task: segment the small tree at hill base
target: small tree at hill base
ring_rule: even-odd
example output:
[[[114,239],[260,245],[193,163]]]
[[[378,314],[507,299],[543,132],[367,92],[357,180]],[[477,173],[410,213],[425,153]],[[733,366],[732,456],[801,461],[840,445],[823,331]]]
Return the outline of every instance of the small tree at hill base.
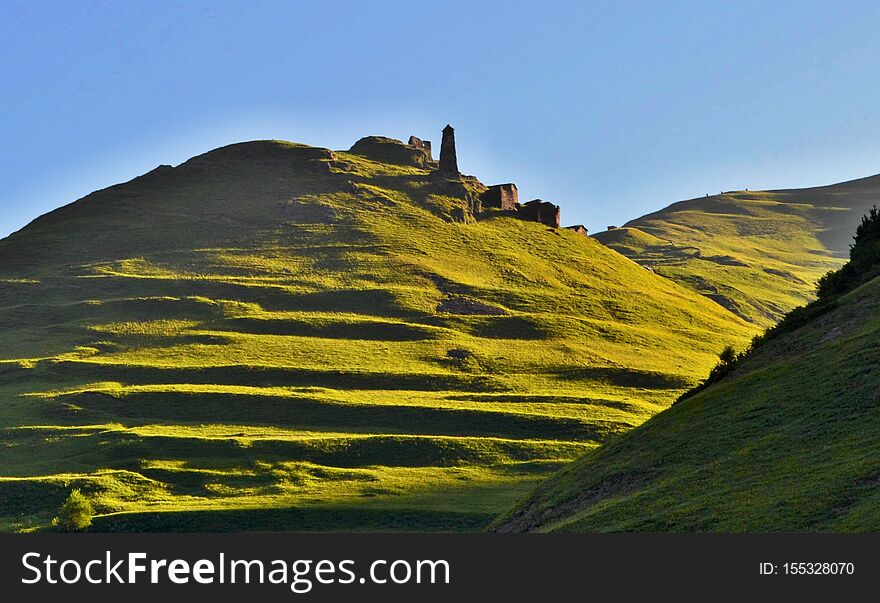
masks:
[[[58,516],[54,518],[52,524],[66,531],[77,531],[82,530],[91,525],[94,509],[88,498],[81,493],[79,489],[73,489],[68,497],[59,510]]]

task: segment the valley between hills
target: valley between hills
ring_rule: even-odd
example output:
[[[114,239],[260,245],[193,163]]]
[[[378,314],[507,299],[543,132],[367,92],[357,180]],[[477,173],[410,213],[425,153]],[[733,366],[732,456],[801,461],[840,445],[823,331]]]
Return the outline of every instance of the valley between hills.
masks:
[[[724,482],[720,467],[705,481],[653,482],[664,462],[685,450],[690,428],[702,453],[689,457],[693,472],[704,469],[711,451],[745,455],[733,442],[750,434],[723,430],[731,415],[803,425],[796,409],[765,416],[790,378],[832,397],[842,374],[790,359],[795,348],[838,358],[871,388],[877,378],[870,340],[877,323],[875,286],[866,284],[820,320],[841,322],[791,335],[772,354],[771,369],[752,357],[745,363],[778,379],[762,390],[751,380],[748,407],[732,409],[741,395],[733,392],[716,406],[707,401],[724,382],[672,407],[677,398],[706,379],[725,347],[744,350],[756,335],[814,296],[816,280],[845,263],[852,234],[880,188],[879,177],[816,189],[731,193],[679,203],[592,238],[477,202],[488,189],[476,177],[438,178],[436,164],[422,148],[373,136],[342,152],[279,141],[233,144],[97,192],[38,218],[0,243],[0,531],[45,531],[74,487],[95,506],[90,529],[100,531],[403,531],[704,529],[737,530],[766,524],[718,520],[748,505],[724,489],[751,488],[761,475]],[[876,441],[868,428],[836,433],[850,470],[842,480],[870,477]],[[754,452],[786,442],[779,472],[796,456],[795,433],[824,437],[831,407],[809,406],[808,416],[826,426],[754,442]],[[877,507],[857,502],[824,523],[795,516],[784,527],[853,528]],[[717,519],[676,521],[666,512],[688,491],[704,504],[693,512]],[[697,490],[709,488],[730,505],[714,508]],[[840,476],[836,461],[816,454],[828,476]],[[875,419],[876,404],[845,417]],[[765,514],[779,501],[768,492]]]

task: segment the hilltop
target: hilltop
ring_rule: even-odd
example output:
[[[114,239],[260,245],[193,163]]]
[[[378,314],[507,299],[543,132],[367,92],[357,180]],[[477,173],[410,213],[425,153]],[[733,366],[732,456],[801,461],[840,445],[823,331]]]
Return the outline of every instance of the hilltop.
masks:
[[[873,210],[860,226],[849,264],[823,283],[818,301],[788,314],[782,322],[755,340],[748,352],[735,356],[726,353],[707,382],[649,421],[572,464],[542,484],[526,500],[494,525],[497,531],[677,531],[681,532],[880,531],[880,376],[880,262],[880,213]]]
[[[641,264],[712,299],[746,320],[764,327],[772,325],[788,311],[813,299],[816,282],[822,275],[841,266],[847,254],[857,222],[880,197],[880,175],[823,187],[762,191],[735,191],[683,201],[626,223],[624,227],[595,234],[596,239]]]
[[[430,147],[371,136],[343,152],[280,141],[255,141],[228,146],[99,191],[38,218],[0,243],[0,527],[5,530],[45,529],[72,487],[80,488],[97,508],[96,530],[480,530],[553,471],[666,408],[707,373],[724,345],[742,346],[758,330],[708,299],[639,266],[588,237],[541,222],[558,220],[559,207],[537,201],[512,212],[480,204],[489,189],[470,176],[439,177]]]

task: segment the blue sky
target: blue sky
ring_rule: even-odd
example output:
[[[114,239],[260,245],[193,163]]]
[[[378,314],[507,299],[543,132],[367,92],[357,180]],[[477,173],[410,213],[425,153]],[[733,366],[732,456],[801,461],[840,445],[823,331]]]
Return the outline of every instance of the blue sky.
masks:
[[[725,190],[817,185],[879,173],[880,165],[880,4],[873,2],[513,2],[317,2],[52,2],[1,0],[0,17],[0,237],[14,231],[38,215],[96,190],[225,144],[249,139],[280,138],[340,149],[369,133],[404,138],[411,134],[437,141],[447,121],[456,127],[460,168],[488,183],[515,181],[524,200],[540,197],[563,205],[563,223],[584,223],[593,230],[621,223],[677,200]]]

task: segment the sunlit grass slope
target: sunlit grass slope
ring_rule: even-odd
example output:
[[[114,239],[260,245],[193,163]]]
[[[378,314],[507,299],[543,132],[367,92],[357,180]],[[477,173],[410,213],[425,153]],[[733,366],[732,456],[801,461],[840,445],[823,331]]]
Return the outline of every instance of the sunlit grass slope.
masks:
[[[769,326],[789,310],[812,299],[816,282],[825,273],[840,267],[848,253],[853,233],[861,217],[880,197],[880,175],[824,187],[767,191],[737,191],[679,202],[627,223],[624,228],[598,233],[596,239],[656,272],[705,295],[754,324]]]
[[[880,279],[876,279],[842,298],[833,309],[794,331],[765,342],[726,379],[685,400],[548,479],[529,498],[494,527],[502,531],[872,531],[880,531]]]
[[[552,471],[649,418],[706,375],[724,345],[743,345],[756,330],[716,304],[639,266],[587,237],[490,212],[474,217],[470,210],[481,183],[437,181],[401,148],[382,155],[387,164],[363,156],[275,141],[235,144],[101,191],[44,216],[0,244],[0,525],[5,531],[45,527],[73,486],[81,489],[97,506],[96,530],[477,530]]]

